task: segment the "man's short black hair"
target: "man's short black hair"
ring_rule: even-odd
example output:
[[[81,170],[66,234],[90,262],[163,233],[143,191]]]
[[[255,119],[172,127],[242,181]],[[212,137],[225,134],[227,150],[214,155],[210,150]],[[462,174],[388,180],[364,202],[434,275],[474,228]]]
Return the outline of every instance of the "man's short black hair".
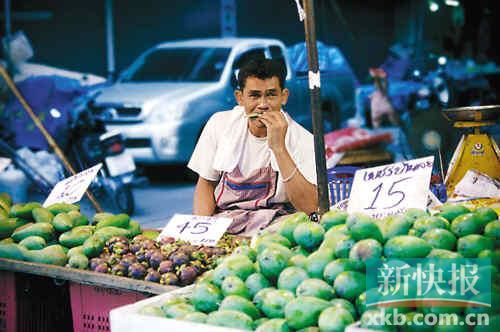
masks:
[[[281,61],[273,59],[252,59],[245,63],[240,69],[238,75],[238,89],[242,91],[244,89],[246,81],[248,77],[255,77],[262,80],[269,79],[273,77],[277,77],[279,81],[280,87],[283,90],[286,77],[286,68]]]

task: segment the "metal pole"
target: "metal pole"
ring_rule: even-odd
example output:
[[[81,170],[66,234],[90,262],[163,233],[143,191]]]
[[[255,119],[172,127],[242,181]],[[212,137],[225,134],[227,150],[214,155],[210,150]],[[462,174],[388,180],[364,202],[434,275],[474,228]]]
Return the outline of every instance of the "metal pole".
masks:
[[[108,80],[113,81],[115,74],[115,66],[114,43],[114,38],[113,29],[114,31],[113,22],[113,0],[106,0],[105,4],[106,20],[106,34],[107,56],[107,62]]]
[[[7,40],[10,40],[11,34],[11,13],[10,8],[11,8],[10,4],[10,0],[4,0],[4,4],[5,22],[5,35]]]
[[[76,174],[74,169],[64,155],[62,151],[54,140],[50,134],[45,128],[40,120],[37,116],[33,111],[20,92],[17,88],[14,82],[3,66],[0,65],[0,74],[4,79],[6,83],[23,107],[37,127],[41,132],[46,139],[49,145],[62,162],[64,166],[72,175]],[[102,208],[89,190],[85,191],[87,196],[98,212],[102,212]]]
[[[313,0],[303,0],[305,16],[304,23],[306,44],[308,55],[309,77],[310,101],[312,116],[312,121],[314,138],[318,194],[319,208],[319,213],[322,214],[329,210],[329,204],[327,176],[325,152],[325,148],[323,132],[323,124],[322,113],[320,107],[320,81],[315,27],[314,8]]]

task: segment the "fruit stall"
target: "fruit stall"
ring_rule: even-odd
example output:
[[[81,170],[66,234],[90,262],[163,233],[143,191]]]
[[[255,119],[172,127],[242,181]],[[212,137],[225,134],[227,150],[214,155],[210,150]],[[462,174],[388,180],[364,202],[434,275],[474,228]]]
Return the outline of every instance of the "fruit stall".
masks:
[[[154,295],[168,292],[193,283],[201,274],[215,266],[218,259],[232,251],[247,240],[234,236],[224,235],[215,247],[197,246],[169,237],[156,241],[160,232],[156,230],[143,230],[138,223],[125,214],[96,213],[91,219],[83,215],[76,204],[55,203],[45,208],[38,202],[14,203],[6,193],[0,193],[0,307],[0,331],[39,331],[62,330],[87,331],[109,330],[108,312],[113,308],[138,301]]]
[[[487,258],[491,260],[493,302],[499,298],[498,269],[500,261],[500,221],[498,215],[498,200],[484,200],[466,204],[445,204],[433,210],[409,209],[400,214],[377,219],[364,214],[333,210],[323,214],[319,223],[310,223],[308,215],[299,212],[290,216],[272,231],[267,231],[249,240],[224,235],[216,247],[197,246],[169,237],[156,241],[159,231],[143,230],[125,214],[98,213],[91,218],[82,215],[76,204],[55,204],[44,208],[36,202],[14,204],[2,193],[0,227],[0,279],[2,311],[5,331],[27,331],[34,327],[19,322],[34,320],[38,326],[49,323],[49,317],[68,316],[73,320],[66,323],[76,331],[114,330],[121,331],[159,330],[163,327],[193,331],[226,328],[265,331],[284,331],[318,327],[323,331],[337,331],[357,325],[363,328],[380,328],[370,325],[370,317],[379,309],[366,306],[366,263],[369,259],[444,258]],[[403,310],[408,317],[433,308],[410,307]],[[491,314],[499,314],[496,302],[491,308],[482,309]],[[475,308],[463,307],[458,311],[461,317]],[[37,318],[32,315],[35,306],[39,310]],[[26,306],[26,296],[32,301]],[[43,290],[51,293],[40,295]]]

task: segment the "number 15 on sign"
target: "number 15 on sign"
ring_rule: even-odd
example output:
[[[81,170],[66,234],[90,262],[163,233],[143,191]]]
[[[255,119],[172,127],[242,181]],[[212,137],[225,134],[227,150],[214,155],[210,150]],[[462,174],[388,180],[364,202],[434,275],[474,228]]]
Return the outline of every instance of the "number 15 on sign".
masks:
[[[431,156],[377,167],[362,169],[357,171],[354,178],[349,200],[348,209],[348,213],[361,212],[376,218],[382,218],[389,215],[399,214],[409,208],[418,208],[425,209],[427,204],[427,196],[434,157]]]

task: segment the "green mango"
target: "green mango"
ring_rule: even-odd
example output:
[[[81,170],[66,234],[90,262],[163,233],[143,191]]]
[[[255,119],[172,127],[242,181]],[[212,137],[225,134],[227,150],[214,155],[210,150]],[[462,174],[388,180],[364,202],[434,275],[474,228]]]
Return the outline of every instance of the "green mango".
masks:
[[[197,310],[201,311],[206,313],[214,311],[218,309],[221,302],[222,302],[223,298],[222,292],[217,287],[210,283],[199,283],[195,285],[190,297],[191,302]]]
[[[340,258],[330,262],[325,266],[323,274],[323,279],[332,285],[339,273],[346,271],[353,271],[364,272],[364,264],[361,262],[356,260],[345,258]]]
[[[365,291],[366,284],[366,278],[365,274],[360,272],[354,271],[346,271],[339,273],[334,282],[334,289],[336,294],[340,297],[346,299],[350,301],[354,301],[359,295]]]
[[[20,241],[19,244],[30,250],[37,250],[42,249],[47,246],[46,240],[42,237],[38,236],[29,236]]]
[[[285,314],[285,308],[289,302],[293,300],[295,297],[293,293],[287,290],[277,289],[279,290],[273,290],[267,293],[259,309],[269,318],[284,318]]]
[[[130,217],[126,214],[122,213],[123,214],[119,214],[107,217],[103,219],[97,223],[96,228],[97,230],[106,227],[111,227],[128,228],[129,226],[130,221]]]
[[[10,217],[17,217],[25,219],[31,221],[33,220],[32,209],[42,207],[40,203],[36,202],[28,202],[30,203],[22,204],[16,204],[11,207],[9,214]]]
[[[40,222],[51,223],[54,217],[54,216],[48,209],[41,207],[37,207],[32,210],[32,216],[34,221],[38,223]]]
[[[318,320],[318,324],[320,331],[344,331],[348,325],[354,323],[354,318],[349,311],[343,308],[339,307],[331,307],[322,311],[320,315]]]
[[[137,221],[131,220],[130,219],[129,226],[125,229],[127,229],[128,233],[127,237],[131,239],[132,238],[142,233],[142,229],[140,225]]]
[[[7,212],[12,204],[12,199],[9,193],[5,192],[0,192],[0,207],[4,208]]]
[[[98,256],[103,251],[104,247],[104,242],[94,234],[94,235],[86,239],[82,246],[82,250],[85,256],[92,258]]]
[[[220,310],[209,313],[206,324],[226,327],[245,330],[253,330],[253,323],[251,317],[241,312],[233,310]]]
[[[4,258],[16,260],[25,260],[25,256],[28,250],[24,247],[18,244],[12,243],[10,244],[0,244],[0,258]]]
[[[182,317],[180,318],[183,320],[196,323],[202,323],[202,324],[206,322],[208,315],[204,313],[200,312],[191,312],[193,313],[189,313]]]
[[[384,255],[388,258],[421,258],[425,257],[429,254],[432,249],[432,246],[422,239],[415,236],[397,236],[388,240],[384,247]]]
[[[221,290],[224,296],[226,297],[231,295],[235,295],[250,299],[251,295],[249,290],[241,279],[236,276],[227,276],[223,281],[221,285]]]
[[[74,255],[81,254],[79,255],[84,255],[83,250],[83,246],[81,245],[79,246],[73,247],[68,250],[67,255],[69,257],[73,256]]]
[[[104,243],[108,241],[110,239],[115,236],[121,236],[128,237],[130,233],[127,229],[121,228],[120,227],[108,226],[109,227],[104,227],[96,230],[93,236],[99,239]]]
[[[293,238],[293,233],[296,227],[300,224],[309,221],[308,215],[303,212],[298,212],[293,214],[286,217],[281,223],[278,228],[278,233],[282,236],[288,239],[292,245],[295,243],[294,236]]]
[[[67,263],[68,259],[64,249],[61,245],[51,245],[39,250],[28,250],[25,254],[25,260],[32,262],[45,264],[49,264],[54,265],[63,266]]]
[[[325,249],[323,250],[318,250],[313,253],[306,258],[305,269],[311,278],[322,278],[324,270],[327,264],[333,260],[335,256],[332,250]]]
[[[11,236],[14,231],[18,228],[28,223],[29,222],[24,219],[20,218],[9,218],[1,220],[0,221],[0,239],[6,238]]]
[[[346,224],[354,240],[358,241],[364,239],[368,238],[372,238],[383,244],[384,239],[382,233],[375,220],[375,219],[361,213],[353,213],[348,216],[346,220]]]
[[[321,217],[320,223],[324,228],[326,232],[334,226],[345,224],[348,214],[347,212],[336,210],[331,210],[324,213]]]
[[[298,225],[294,230],[293,235],[295,242],[303,248],[311,252],[315,250],[320,245],[324,238],[325,230],[320,224],[311,222],[306,222]]]
[[[67,257],[69,257],[68,262],[68,267],[70,267],[78,269],[87,269],[89,265],[89,261],[88,257],[83,254],[80,254],[76,253],[74,254]]]
[[[24,239],[30,236],[39,236],[43,238],[47,241],[51,241],[55,234],[55,229],[51,224],[47,223],[29,223],[18,228],[13,232],[11,236],[14,240],[14,241],[19,242]]]
[[[54,203],[47,207],[48,210],[54,215],[56,215],[60,213],[67,213],[71,211],[79,211],[80,209],[79,205],[75,204],[61,203]]]
[[[83,245],[84,242],[93,234],[94,230],[94,226],[77,226],[71,230],[61,234],[59,237],[59,242],[64,246],[71,248]]]
[[[278,318],[274,318],[274,319],[267,320],[261,324],[257,327],[256,332],[290,332],[291,330],[288,325],[285,319]]]
[[[277,284],[278,288],[281,289],[287,290],[295,294],[297,287],[305,280],[309,278],[307,273],[304,269],[295,266],[291,266],[284,269],[279,276]]]
[[[171,318],[180,318],[190,313],[195,312],[195,309],[193,305],[186,303],[177,303],[179,304],[174,304],[167,306],[162,306],[161,308],[163,312],[164,312],[166,317]]]
[[[373,239],[363,239],[354,244],[351,249],[349,253],[349,258],[356,261],[360,261],[364,263],[371,259],[380,259],[383,252],[383,248],[381,244],[377,241]]]
[[[327,283],[321,279],[311,278],[303,280],[298,286],[296,290],[296,296],[311,296],[323,299],[328,301],[335,297],[335,292],[333,288]]]
[[[292,300],[286,305],[285,310],[285,317],[289,326],[292,328],[297,330],[309,327],[317,326],[319,317],[323,310],[330,306],[330,303],[327,301],[313,297],[306,296],[304,297],[298,297]]]
[[[70,217],[73,227],[89,225],[88,219],[85,215],[81,214],[81,212],[76,210],[72,210],[66,213]]]
[[[436,214],[445,218],[450,222],[451,222],[457,217],[464,214],[471,212],[469,209],[462,205],[446,204],[441,207],[441,212]]]
[[[72,229],[73,225],[71,217],[66,213],[62,212],[58,214],[53,218],[52,224],[57,232],[62,233],[63,233]]]
[[[224,299],[220,305],[219,310],[233,310],[245,313],[247,315],[253,319],[256,319],[260,317],[259,311],[252,302],[247,299],[240,296],[235,295],[231,295],[224,298]]]
[[[487,249],[492,251],[494,247],[493,242],[491,238],[484,236],[475,234],[471,234],[466,236],[459,238],[457,242],[457,250],[460,254],[466,258],[476,258],[480,252]]]

